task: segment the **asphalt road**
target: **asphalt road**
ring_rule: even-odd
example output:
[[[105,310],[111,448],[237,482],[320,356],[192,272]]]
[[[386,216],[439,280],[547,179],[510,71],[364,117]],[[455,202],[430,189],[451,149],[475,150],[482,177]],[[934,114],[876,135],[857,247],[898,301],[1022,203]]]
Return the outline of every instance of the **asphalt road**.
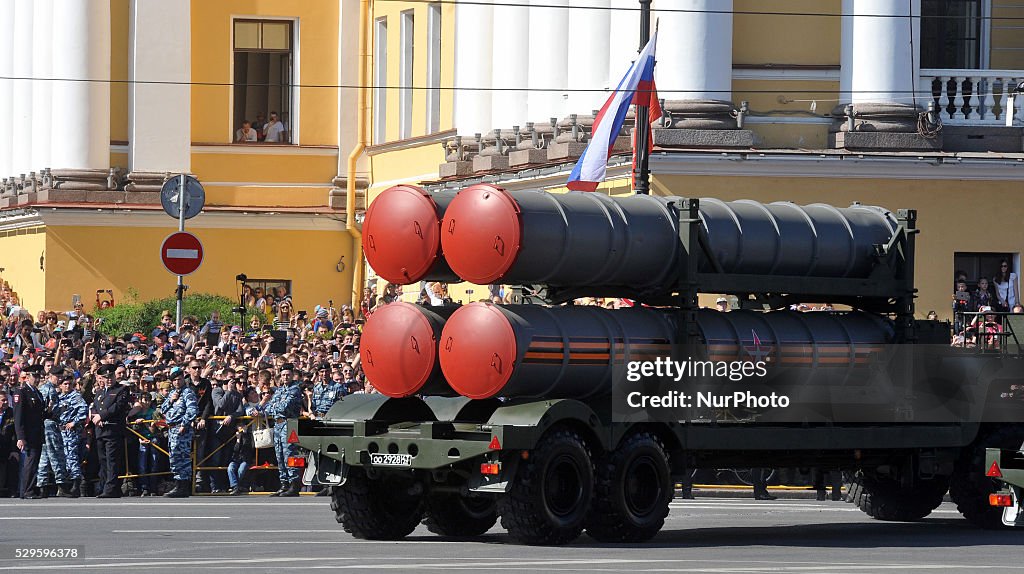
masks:
[[[404,542],[370,542],[351,538],[336,524],[326,498],[279,499],[194,497],[186,500],[143,499],[99,500],[0,500],[0,572],[12,571],[187,572],[210,570],[256,572],[317,569],[425,571],[596,572],[663,572],[678,571],[728,573],[771,572],[827,573],[836,572],[1024,572],[1021,547],[1024,531],[986,532],[971,528],[947,502],[923,522],[911,524],[875,522],[847,503],[793,499],[758,503],[748,498],[708,498],[674,502],[665,528],[652,542],[641,545],[601,545],[584,536],[566,548],[514,546],[500,527],[473,541],[442,539],[420,528]],[[75,561],[11,559],[13,547],[57,547],[81,545],[84,557]]]

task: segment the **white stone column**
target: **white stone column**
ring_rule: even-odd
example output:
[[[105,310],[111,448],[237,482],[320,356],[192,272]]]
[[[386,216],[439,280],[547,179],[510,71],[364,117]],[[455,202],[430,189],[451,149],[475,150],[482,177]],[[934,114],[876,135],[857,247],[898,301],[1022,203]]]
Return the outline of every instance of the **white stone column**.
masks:
[[[639,32],[640,20],[639,3],[635,0],[611,0],[611,20],[614,24],[613,31],[609,37],[609,61],[608,80],[609,84],[612,88],[625,74],[639,53]]]
[[[32,118],[33,106],[32,102],[34,83],[27,79],[13,80],[11,129],[13,133],[12,148],[12,175],[28,174],[32,169],[31,159],[33,127]],[[13,61],[12,76],[22,78],[31,78],[33,74],[32,38],[33,32],[33,17],[34,9],[32,0],[14,0]]]
[[[190,88],[187,84],[191,79],[190,20],[190,0],[162,0],[158,3],[147,0],[133,0],[131,6],[130,48],[131,52],[130,77],[134,81],[129,90],[130,151],[129,162],[131,172],[188,172],[190,168]],[[146,83],[146,82],[180,82],[174,85]]]
[[[476,133],[487,133],[491,128],[491,94],[492,40],[489,36],[493,28],[493,7],[484,5],[460,4],[455,5],[455,97],[454,112],[455,126],[459,135],[472,137]]]
[[[931,95],[919,91],[920,61],[920,0],[897,2],[890,0],[842,0],[840,103],[833,111],[833,116],[844,117],[849,103],[853,104],[855,131],[875,134],[868,136],[860,135],[844,137],[837,145],[844,147],[868,146],[909,149],[916,146],[926,149],[942,144],[937,137],[928,142],[914,142],[881,137],[876,134],[888,133],[917,134],[917,113],[924,99],[914,99]],[[832,127],[833,132],[849,131],[849,123],[839,120]],[[860,141],[849,137],[876,139],[869,143],[854,143]]]
[[[33,85],[32,119],[33,123],[31,162],[31,170],[40,173],[43,168],[50,167],[51,151],[52,91],[53,82],[45,79],[52,78],[53,48],[53,38],[51,34],[51,27],[53,15],[53,0],[32,0],[34,8],[33,19],[33,77],[37,78]],[[62,134],[67,132],[61,130]]]
[[[657,48],[657,78],[660,95],[667,100],[712,100],[731,101],[733,8],[733,0],[656,0],[655,6],[683,10],[693,10],[689,12],[677,12],[655,11],[654,17],[660,19],[659,44]]]
[[[54,0],[54,12],[52,35],[54,40],[53,73],[55,77],[91,81],[55,81],[53,87],[53,134],[61,134],[52,141],[52,163],[54,169],[109,169],[110,125],[110,0]],[[164,119],[169,124],[177,119],[167,115]]]
[[[568,77],[569,9],[563,8],[531,7],[529,15],[529,76],[528,85],[531,90],[543,89],[552,91],[531,91],[528,95],[528,120],[540,125],[546,123],[552,117],[561,118],[566,114],[565,99]],[[568,6],[568,0],[531,0],[535,4],[546,6]]]
[[[492,129],[510,130],[513,125],[523,125],[527,120],[527,88],[529,80],[529,47],[523,44],[522,39],[530,24],[530,9],[527,5],[517,4],[496,4],[493,9],[492,56],[492,85],[495,90],[492,97],[491,124]]]
[[[610,9],[587,9],[583,7],[593,7],[606,8],[610,6],[609,0],[570,0],[571,13],[568,33],[571,49],[568,55],[568,85],[570,89],[592,91],[570,91],[565,112],[587,116],[600,107],[609,95],[596,90],[609,89],[609,82],[617,82],[618,78],[608,80],[608,60],[609,54],[607,44],[610,33]]]
[[[908,2],[895,2],[891,0],[842,0],[841,76],[840,83],[842,101],[902,104],[910,104],[920,76],[920,0]]]
[[[14,19],[9,17],[0,20],[0,78],[10,78],[13,74],[13,52],[14,46],[13,41]],[[0,130],[0,179],[13,175],[12,150],[13,131],[12,125],[6,129]],[[0,79],[0,115],[11,119],[13,115],[13,81],[8,79]]]

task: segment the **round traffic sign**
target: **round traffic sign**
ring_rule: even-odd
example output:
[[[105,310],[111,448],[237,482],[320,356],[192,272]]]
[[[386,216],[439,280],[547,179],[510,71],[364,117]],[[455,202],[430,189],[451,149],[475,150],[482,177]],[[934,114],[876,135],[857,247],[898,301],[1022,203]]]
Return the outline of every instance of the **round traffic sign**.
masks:
[[[161,259],[166,269],[176,275],[189,275],[199,268],[203,260],[203,248],[201,243],[195,235],[187,232],[177,232],[168,236],[164,241],[161,247]]]
[[[200,213],[205,203],[205,190],[194,176],[185,175],[185,219],[190,219]],[[180,176],[169,178],[163,185],[161,191],[161,203],[166,213],[175,219],[179,218],[180,192]]]

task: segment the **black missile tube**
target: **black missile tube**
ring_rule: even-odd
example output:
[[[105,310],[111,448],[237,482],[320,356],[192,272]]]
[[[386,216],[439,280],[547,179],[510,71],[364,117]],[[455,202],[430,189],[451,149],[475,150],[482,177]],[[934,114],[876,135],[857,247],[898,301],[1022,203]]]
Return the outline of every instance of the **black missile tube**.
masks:
[[[613,360],[621,370],[625,360],[648,360],[671,356],[676,337],[674,312],[649,308],[609,310],[598,307],[497,306],[487,303],[474,303],[461,308],[450,317],[441,333],[440,364],[448,382],[457,393],[475,399],[494,397],[523,398],[586,398],[611,394],[613,379]],[[891,326],[885,319],[865,313],[848,314],[738,311],[727,313],[701,309],[697,319],[704,351],[702,358],[719,361],[765,361],[774,365],[843,367],[858,364],[893,338]]]
[[[478,184],[461,190],[446,208],[440,243],[455,274],[474,283],[546,284],[577,287],[626,286],[640,290],[667,291],[675,284],[680,250],[678,204],[682,198],[641,195],[612,198],[601,194],[577,192],[558,194],[534,191],[509,192],[492,185]],[[822,204],[802,206],[787,202],[764,204],[747,200],[728,202],[706,198],[700,200],[700,219],[711,249],[724,273],[837,278],[867,278],[875,264],[875,245],[888,243],[899,225],[893,215],[883,208],[855,205],[844,209]],[[699,270],[709,272],[712,266],[702,252]]]

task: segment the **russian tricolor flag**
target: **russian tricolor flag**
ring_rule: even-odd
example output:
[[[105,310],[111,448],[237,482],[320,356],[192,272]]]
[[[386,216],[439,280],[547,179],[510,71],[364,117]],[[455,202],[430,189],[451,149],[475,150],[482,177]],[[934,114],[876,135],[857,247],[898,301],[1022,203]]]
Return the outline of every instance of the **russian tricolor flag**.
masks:
[[[661,112],[654,83],[655,51],[658,33],[656,29],[649,41],[599,112],[593,124],[591,141],[579,159],[570,176],[567,185],[568,189],[578,191],[595,191],[599,183],[605,179],[607,163],[630,106],[634,103],[639,106],[650,106],[649,120],[653,122],[661,116]]]

